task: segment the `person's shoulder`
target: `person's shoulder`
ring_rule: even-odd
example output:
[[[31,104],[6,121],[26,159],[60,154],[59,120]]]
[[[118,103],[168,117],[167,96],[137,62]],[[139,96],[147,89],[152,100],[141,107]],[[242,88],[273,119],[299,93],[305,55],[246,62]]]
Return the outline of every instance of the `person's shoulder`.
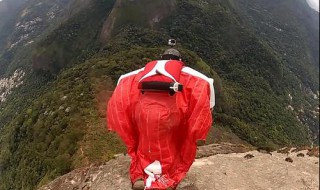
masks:
[[[143,68],[138,69],[122,75],[120,77],[118,80],[118,83],[116,84],[118,84],[125,79],[132,77],[133,77],[139,73],[140,72],[144,70],[144,66]]]
[[[191,76],[198,79],[202,79],[200,81],[202,80],[203,84],[208,84],[210,88],[210,108],[213,108],[215,104],[215,97],[214,88],[213,84],[214,82],[213,78],[210,78],[196,70],[189,67],[183,67],[181,72],[187,76]],[[188,78],[190,77],[185,77]],[[189,79],[188,81],[190,81]]]
[[[197,77],[209,82],[210,84],[213,79],[208,77],[200,72],[196,70],[189,67],[186,67],[186,66],[182,68],[182,73],[196,77]]]

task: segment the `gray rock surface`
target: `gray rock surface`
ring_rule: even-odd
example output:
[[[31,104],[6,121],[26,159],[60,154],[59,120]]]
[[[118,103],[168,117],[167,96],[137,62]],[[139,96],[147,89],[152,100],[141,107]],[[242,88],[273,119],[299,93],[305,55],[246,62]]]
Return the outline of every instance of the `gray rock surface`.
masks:
[[[186,177],[179,185],[177,190],[255,190],[273,189],[282,190],[308,189],[315,190],[319,188],[319,158],[315,157],[297,157],[296,155],[300,153],[306,153],[306,151],[292,152],[290,154],[294,162],[286,162],[285,158],[289,155],[275,152],[267,154],[256,151],[251,151],[247,148],[241,145],[225,144],[215,144],[211,145],[199,147],[196,159]],[[116,159],[109,161],[105,165],[89,167],[75,170],[65,175],[58,178],[45,186],[41,187],[40,190],[122,190],[131,190],[131,185],[129,178],[128,171],[130,160],[129,156],[118,155]],[[243,158],[249,153],[255,156],[250,159]]]

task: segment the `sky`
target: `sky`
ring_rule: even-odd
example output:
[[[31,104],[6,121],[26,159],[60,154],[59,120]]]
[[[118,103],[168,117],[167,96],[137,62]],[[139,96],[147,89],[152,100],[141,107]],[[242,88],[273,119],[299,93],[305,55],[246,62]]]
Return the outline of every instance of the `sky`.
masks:
[[[306,0],[308,3],[310,7],[319,12],[319,0]],[[1,3],[2,0],[0,0]]]
[[[319,0],[307,0],[307,4],[308,3],[310,7],[319,12]]]

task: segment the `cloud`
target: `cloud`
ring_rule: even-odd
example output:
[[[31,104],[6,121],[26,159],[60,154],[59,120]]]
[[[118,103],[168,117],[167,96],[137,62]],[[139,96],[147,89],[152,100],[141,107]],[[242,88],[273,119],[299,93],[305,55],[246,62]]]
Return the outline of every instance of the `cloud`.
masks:
[[[319,0],[306,0],[308,4],[310,7],[318,12],[319,12]]]

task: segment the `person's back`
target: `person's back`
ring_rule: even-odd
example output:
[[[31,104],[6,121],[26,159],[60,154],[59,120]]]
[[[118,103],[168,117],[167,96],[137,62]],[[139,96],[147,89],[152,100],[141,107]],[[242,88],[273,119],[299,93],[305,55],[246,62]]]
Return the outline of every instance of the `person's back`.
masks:
[[[174,60],[159,60],[148,63],[145,68],[135,71],[121,77],[113,96],[110,101],[108,107],[108,128],[117,132],[127,145],[129,154],[132,158],[130,169],[130,177],[135,189],[142,188],[134,186],[139,179],[144,180],[145,189],[160,189],[175,188],[185,175],[194,160],[196,151],[196,140],[205,138],[212,123],[212,119],[210,109],[214,104],[213,89],[213,80],[188,67],[184,67],[179,55],[172,56]],[[176,52],[170,48],[168,52]],[[165,54],[167,59],[171,56]]]

